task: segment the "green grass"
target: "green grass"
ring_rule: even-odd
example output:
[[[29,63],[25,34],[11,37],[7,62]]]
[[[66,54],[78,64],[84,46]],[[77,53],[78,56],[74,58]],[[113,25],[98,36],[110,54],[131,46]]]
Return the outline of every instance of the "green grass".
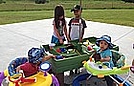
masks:
[[[84,10],[82,14],[82,17],[86,19],[87,20],[98,22],[102,22],[107,23],[116,24],[128,26],[133,26],[134,28],[134,10],[132,9],[107,9],[101,10],[103,9],[99,9],[97,10],[94,9],[90,10]],[[13,23],[22,22],[35,20],[39,20],[49,18],[53,18],[53,11],[51,10],[49,11],[16,11],[4,12],[0,12],[0,24],[6,24]],[[70,12],[70,10],[66,10],[65,13],[66,13],[66,17],[71,17],[69,18],[73,17],[73,13]]]
[[[0,12],[0,24],[6,24],[13,23],[22,22],[36,20],[44,19],[48,18],[52,18],[53,16],[53,11],[12,11],[8,12]]]
[[[116,24],[129,26],[133,26],[134,28],[134,10],[132,9],[106,9],[104,10],[85,10],[83,13],[83,17],[88,20],[94,21],[107,23]]]
[[[61,0],[63,1],[58,0],[60,1],[54,0],[50,1],[50,3],[42,4],[35,4],[34,1],[29,1],[23,0],[25,1],[8,1],[4,4],[5,3],[1,4],[0,5],[0,11],[26,11],[24,10],[30,11],[37,10],[35,11],[44,10],[53,10],[56,5],[60,4],[64,6],[65,10],[68,10],[72,8],[75,4],[79,4],[79,1],[73,1],[63,0],[65,1]],[[82,3],[83,9],[129,9],[127,8],[131,9],[134,9],[134,3],[127,3],[120,1],[110,0],[112,1],[91,1],[81,0],[83,1]]]
[[[0,4],[0,25],[5,24],[15,23],[20,22],[30,21],[44,19],[53,18],[53,11],[55,6],[59,4],[62,4],[64,7],[66,13],[66,17],[73,17],[73,15],[70,11],[70,10],[75,4],[79,4],[79,1],[73,0],[75,1],[69,0],[50,0],[50,3],[42,4],[35,4],[34,1],[30,1],[25,0],[21,1],[7,1],[6,4]],[[129,26],[133,26],[134,28],[134,3],[125,3],[121,1],[117,0],[119,1],[114,0],[100,1],[86,0],[82,0],[83,12],[82,17],[83,17],[87,20],[95,21],[100,22],[116,24]]]

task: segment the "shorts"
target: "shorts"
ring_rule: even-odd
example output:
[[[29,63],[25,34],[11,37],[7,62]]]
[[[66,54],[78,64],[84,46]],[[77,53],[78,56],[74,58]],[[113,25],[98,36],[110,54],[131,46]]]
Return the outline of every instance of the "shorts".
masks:
[[[59,39],[53,35],[52,36],[51,43],[59,43]],[[66,41],[64,35],[63,37],[63,41]]]

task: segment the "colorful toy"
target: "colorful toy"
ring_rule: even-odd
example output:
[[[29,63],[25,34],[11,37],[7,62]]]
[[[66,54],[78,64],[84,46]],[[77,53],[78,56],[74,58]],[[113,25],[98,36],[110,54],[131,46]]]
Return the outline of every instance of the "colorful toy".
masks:
[[[130,76],[129,71],[130,69],[133,73],[134,71],[134,66],[125,65],[121,67],[116,67],[112,68],[112,69],[107,67],[105,64],[106,63],[96,62],[94,61],[92,57],[92,55],[88,61],[83,61],[84,65],[83,65],[86,70],[87,70],[87,74],[83,74],[79,76],[75,77],[75,79],[73,81],[73,86],[80,86],[79,82],[85,80],[89,80],[90,82],[90,84],[95,82],[96,81],[92,82],[94,81],[90,81],[91,78],[95,76],[97,78],[98,76],[98,79],[108,76],[106,77],[109,77],[114,81],[120,86],[131,86],[131,84],[127,82],[127,80],[129,77]],[[123,73],[128,73],[128,77],[127,75],[126,79],[121,78],[119,75],[120,74],[125,74]],[[101,83],[103,83],[102,85],[100,84],[99,86],[107,86],[107,84],[104,85],[104,82]],[[92,85],[94,86],[98,86],[99,85]],[[122,58],[122,55],[119,57]],[[123,58],[122,60],[124,60]],[[116,53],[117,55],[117,52]]]
[[[44,72],[44,76],[47,76],[47,72],[51,69],[51,65],[48,61],[44,61],[46,62],[41,63],[39,67],[40,71]]]
[[[58,49],[57,47],[56,52],[61,53],[61,51],[59,47]]]
[[[66,52],[67,50],[64,48],[60,48],[61,53],[62,52]]]
[[[6,75],[5,77],[4,72],[0,72],[0,86],[1,86],[1,84],[4,78],[6,78]]]
[[[106,76],[111,75],[120,74],[127,73],[129,70],[130,66],[125,66],[120,68],[114,67],[113,69],[106,67],[108,66],[103,65],[103,63],[98,63],[100,62],[97,63],[88,61],[84,63],[84,67],[85,67],[88,73],[89,71],[92,75],[100,77],[102,76]]]
[[[8,70],[3,71],[5,72],[0,72],[0,86],[1,86],[1,84],[4,78],[8,77],[9,81],[9,86],[51,86],[51,84],[54,84],[54,86],[59,86],[59,83],[57,79],[53,74],[50,74],[46,71],[49,71],[51,69],[51,65],[50,63],[46,61],[46,62],[41,63],[40,67],[39,65],[40,70],[41,71],[36,74],[29,77],[25,77],[24,78],[23,73],[19,73],[15,74],[12,76],[10,76]]]
[[[134,74],[134,66],[131,66],[130,69]]]
[[[88,45],[87,48],[89,51],[93,49],[91,45]]]
[[[57,54],[56,59],[63,59],[63,56],[59,55],[58,56]]]
[[[15,86],[20,86],[19,82],[20,83],[21,82],[22,83],[26,83],[24,82],[28,83],[32,83],[36,82],[36,79],[34,78],[25,78],[23,77],[23,73],[21,73],[21,76],[16,79],[13,79],[12,77],[12,80],[10,76],[8,77],[9,81],[15,84]],[[10,83],[9,86],[12,86]]]
[[[61,53],[63,53],[67,51],[65,48],[58,48],[57,47],[56,52]]]

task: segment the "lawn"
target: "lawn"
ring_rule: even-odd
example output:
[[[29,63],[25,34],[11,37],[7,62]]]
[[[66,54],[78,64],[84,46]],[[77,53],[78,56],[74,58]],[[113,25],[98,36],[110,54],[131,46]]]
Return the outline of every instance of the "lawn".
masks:
[[[50,3],[42,4],[35,4],[34,1],[30,1],[24,0],[26,1],[7,1],[7,3],[5,4],[0,4],[0,25],[5,24],[21,22],[37,20],[52,18],[53,18],[53,10],[56,5],[61,4],[63,5],[65,10],[66,16],[67,17],[73,17],[73,15],[70,11],[70,10],[75,4],[79,4],[79,1],[77,0],[78,1],[65,0],[61,2],[61,0],[51,0]],[[82,4],[83,8],[83,12],[82,17],[86,19],[87,20],[99,22],[102,22],[116,24],[128,26],[133,26],[134,28],[134,3],[125,3],[121,1],[112,0],[104,1],[103,1],[83,0]]]
[[[0,12],[0,24],[6,24],[13,23],[22,22],[29,21],[38,20],[52,18],[53,16],[53,11],[12,11],[8,12],[10,11],[6,11],[4,12]]]
[[[133,26],[134,28],[134,10],[132,9],[102,9],[104,10],[100,9],[96,10],[97,9],[93,9],[89,10],[84,10],[82,14],[83,15],[81,16],[87,20],[99,22],[103,22],[107,23],[116,24],[128,26]],[[53,18],[53,11],[49,10],[50,11],[13,11],[7,12],[9,11],[4,12],[0,12],[0,24],[7,24],[12,23],[23,22],[28,21],[39,20],[44,19]],[[66,10],[65,13],[66,13],[66,17],[70,17],[69,18],[73,17],[73,13],[70,12],[70,10]]]

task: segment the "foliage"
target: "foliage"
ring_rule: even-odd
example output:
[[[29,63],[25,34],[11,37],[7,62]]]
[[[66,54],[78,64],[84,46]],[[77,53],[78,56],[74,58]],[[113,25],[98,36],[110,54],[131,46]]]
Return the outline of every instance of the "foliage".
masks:
[[[35,0],[35,3],[38,4],[44,4],[45,2],[45,0]]]
[[[134,0],[121,0],[123,1],[131,3],[134,3]]]
[[[1,0],[0,0],[0,4],[5,3],[7,3],[5,1]]]
[[[6,3],[4,4],[0,4],[0,11],[34,11],[49,10],[53,10],[56,5],[60,4],[64,6],[65,10],[68,10],[72,8],[75,4],[79,4],[79,1],[73,1],[65,0],[61,2],[61,1],[54,0],[50,0],[50,2],[49,3],[41,4],[35,4],[35,1],[34,0],[32,1],[25,0],[21,1],[17,0],[19,1],[6,1]],[[108,1],[89,1],[83,0],[82,5],[83,9],[129,9],[127,8],[132,9],[134,9],[134,3],[125,3],[122,1],[112,1],[114,0]]]

